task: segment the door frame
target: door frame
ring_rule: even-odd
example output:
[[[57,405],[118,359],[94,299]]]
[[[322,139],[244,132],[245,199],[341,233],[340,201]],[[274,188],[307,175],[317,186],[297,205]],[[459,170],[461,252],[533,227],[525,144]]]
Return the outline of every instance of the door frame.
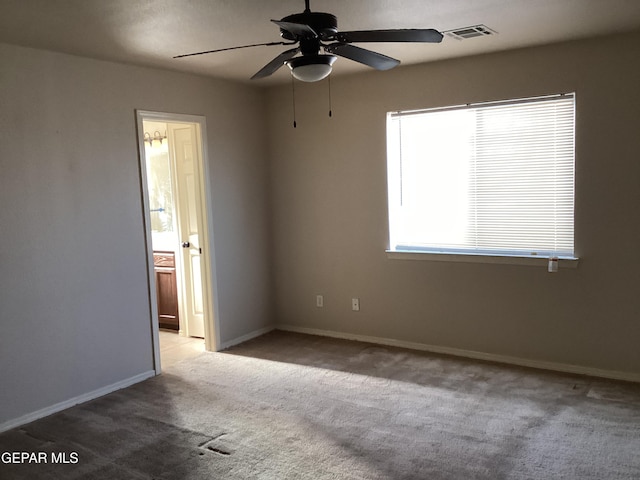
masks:
[[[136,120],[139,155],[139,166],[146,254],[151,334],[154,362],[154,367],[156,374],[161,374],[157,300],[151,229],[151,214],[150,210],[143,123],[145,120],[168,123],[188,123],[197,125],[197,135],[202,153],[199,157],[199,179],[201,196],[200,200],[201,204],[203,227],[201,243],[203,247],[202,259],[203,267],[202,279],[204,312],[205,350],[210,351],[219,351],[218,297],[215,260],[215,254],[210,181],[210,173],[206,134],[206,117],[197,115],[178,114],[141,110],[136,110]]]

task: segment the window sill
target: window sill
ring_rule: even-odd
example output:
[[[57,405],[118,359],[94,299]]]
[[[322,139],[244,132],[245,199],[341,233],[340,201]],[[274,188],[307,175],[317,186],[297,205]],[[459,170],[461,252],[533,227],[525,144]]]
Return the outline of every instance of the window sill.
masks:
[[[415,260],[428,261],[451,262],[476,263],[499,264],[538,266],[546,267],[549,261],[548,257],[524,256],[485,255],[475,254],[449,253],[423,252],[413,251],[400,251],[386,250],[387,258],[395,260]],[[565,268],[574,269],[578,267],[579,259],[571,257],[559,257],[559,268]]]

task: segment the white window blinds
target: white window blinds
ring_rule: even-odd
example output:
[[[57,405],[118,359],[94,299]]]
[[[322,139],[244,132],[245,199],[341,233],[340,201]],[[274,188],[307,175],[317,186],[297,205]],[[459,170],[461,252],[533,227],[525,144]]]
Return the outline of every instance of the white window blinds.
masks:
[[[388,113],[388,170],[390,249],[396,251],[417,251],[497,255],[574,257],[574,139],[575,107],[573,93],[555,96],[422,111]]]

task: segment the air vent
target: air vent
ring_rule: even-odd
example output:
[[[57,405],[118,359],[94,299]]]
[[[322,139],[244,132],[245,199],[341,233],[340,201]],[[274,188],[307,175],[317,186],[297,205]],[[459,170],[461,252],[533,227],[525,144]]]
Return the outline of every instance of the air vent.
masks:
[[[485,36],[496,35],[497,32],[484,25],[478,25],[474,26],[459,28],[443,32],[448,36],[456,39],[461,40]]]

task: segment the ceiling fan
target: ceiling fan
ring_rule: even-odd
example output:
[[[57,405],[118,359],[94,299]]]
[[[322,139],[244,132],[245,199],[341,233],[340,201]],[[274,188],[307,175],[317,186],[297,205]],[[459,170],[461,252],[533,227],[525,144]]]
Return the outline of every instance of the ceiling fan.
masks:
[[[376,52],[352,45],[352,43],[377,42],[403,42],[440,43],[444,35],[434,29],[398,29],[354,31],[340,32],[337,27],[337,18],[333,14],[310,11],[309,0],[305,0],[305,12],[288,15],[280,20],[270,20],[280,28],[280,35],[285,41],[254,44],[206,51],[175,56],[174,58],[180,58],[237,49],[261,46],[286,45],[298,45],[281,53],[251,77],[252,80],[268,77],[285,64],[290,68],[293,76],[301,81],[312,82],[321,80],[331,73],[333,64],[339,56],[364,64],[378,70],[388,70],[400,64],[399,60]]]

